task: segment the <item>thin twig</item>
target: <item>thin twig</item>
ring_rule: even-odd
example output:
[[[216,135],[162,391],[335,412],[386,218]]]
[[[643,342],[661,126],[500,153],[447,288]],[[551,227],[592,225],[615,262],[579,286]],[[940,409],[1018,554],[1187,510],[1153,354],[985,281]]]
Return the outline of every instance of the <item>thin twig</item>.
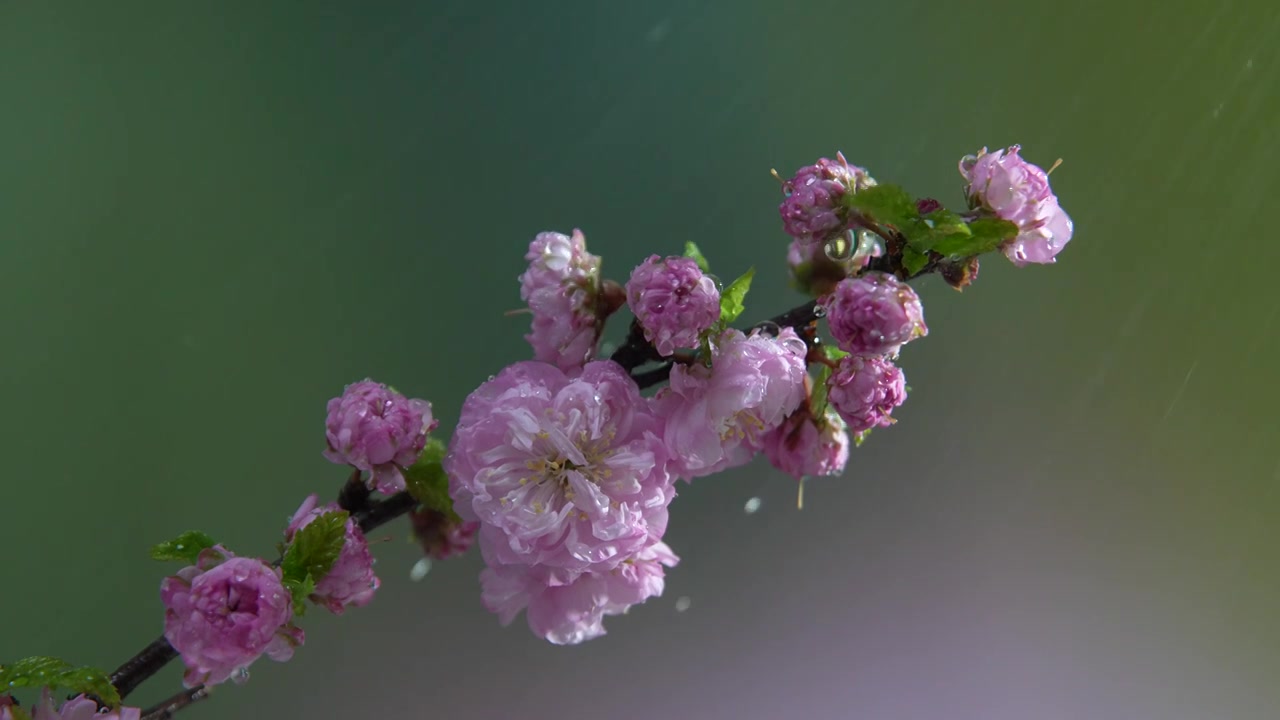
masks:
[[[211,693],[209,688],[203,685],[199,685],[194,688],[185,690],[146,710],[141,716],[141,720],[169,720],[179,711],[195,703],[208,698]]]

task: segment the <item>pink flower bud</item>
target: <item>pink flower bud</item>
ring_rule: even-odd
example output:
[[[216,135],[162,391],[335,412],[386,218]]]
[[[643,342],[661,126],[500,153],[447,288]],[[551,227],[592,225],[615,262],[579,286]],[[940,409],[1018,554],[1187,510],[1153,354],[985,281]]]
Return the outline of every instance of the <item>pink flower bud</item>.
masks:
[[[828,380],[828,397],[831,406],[835,408],[848,424],[850,432],[860,433],[878,426],[890,426],[894,421],[891,416],[893,409],[901,405],[906,399],[905,378],[901,370],[885,358],[877,357],[860,357],[851,355],[841,359],[837,369]]]
[[[927,335],[928,329],[924,322],[922,305],[918,296],[909,285],[886,273],[872,272],[846,279],[838,283],[833,293],[821,300],[827,314],[827,322],[839,348],[854,355],[896,355],[903,344],[913,339]]]
[[[439,424],[433,417],[431,404],[425,400],[409,399],[380,383],[366,380],[346,386],[342,396],[330,400],[327,407],[326,433],[328,448],[323,455],[332,462],[349,465],[370,473],[369,486],[389,495],[405,489],[402,471],[416,462],[426,443],[426,435]]]
[[[720,317],[720,293],[713,280],[704,274],[693,259],[684,257],[668,257],[664,259],[654,254],[634,269],[626,286],[628,304],[645,332],[645,336],[656,348],[659,354],[665,357],[674,353],[676,349],[697,347],[699,335],[713,325]]]
[[[291,595],[282,585],[280,571],[257,559],[236,557],[219,545],[202,551],[195,566],[190,566],[161,582],[161,598],[165,607],[165,638],[179,653],[187,669],[184,679],[185,687],[220,684],[230,678],[240,681],[247,676],[247,667],[264,653],[276,661],[287,661],[304,640],[303,632],[289,624],[292,616]]]

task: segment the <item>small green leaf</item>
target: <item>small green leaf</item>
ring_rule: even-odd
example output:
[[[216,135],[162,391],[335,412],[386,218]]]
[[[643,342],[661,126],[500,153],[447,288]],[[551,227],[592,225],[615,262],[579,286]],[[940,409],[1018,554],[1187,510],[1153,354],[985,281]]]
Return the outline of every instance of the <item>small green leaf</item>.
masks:
[[[290,592],[291,596],[294,614],[298,616],[303,616],[306,611],[306,599],[315,591],[316,583],[309,574],[301,579],[286,578],[283,582],[284,587]]]
[[[933,250],[941,254],[954,257],[969,257],[983,254],[995,250],[1004,242],[1018,236],[1018,226],[1011,222],[996,218],[979,218],[968,225],[970,232],[969,236],[952,235],[942,239],[934,245]]]
[[[820,429],[824,426],[828,404],[828,391],[827,382],[832,373],[832,368],[826,364],[821,364],[813,386],[809,402],[810,413]],[[820,345],[821,350],[829,361],[836,362],[849,354],[832,345]]]
[[[684,256],[693,259],[701,270],[705,273],[710,272],[709,265],[705,257],[695,243],[688,240],[685,244]]]
[[[879,184],[845,195],[845,202],[851,208],[860,212],[879,224],[890,225],[902,230],[920,217],[916,203],[906,191],[899,186],[891,184]]]
[[[36,656],[23,659],[9,665],[0,666],[0,687],[8,689],[23,687],[48,687],[52,690],[64,689],[76,694],[91,694],[113,707],[118,707],[121,701],[118,693],[104,672],[90,667],[75,667],[58,658]]]
[[[448,478],[442,464],[447,448],[444,442],[434,437],[428,439],[427,444],[416,463],[405,471],[407,491],[424,506],[446,515],[454,522],[461,521],[453,509],[452,500],[449,494]]]
[[[970,228],[961,216],[944,208],[939,209],[915,219],[902,229],[909,245],[919,252],[926,253],[935,249],[938,244],[954,238],[968,238],[971,234]]]
[[[727,327],[739,317],[745,309],[744,299],[749,290],[756,270],[752,266],[747,272],[733,281],[721,294],[719,327]]]
[[[296,613],[300,599],[310,595],[316,584],[326,576],[339,556],[344,544],[349,513],[344,509],[323,513],[296,532],[285,553],[281,563],[283,581],[293,594]]]
[[[902,260],[902,264],[909,276],[913,276],[920,272],[928,263],[929,258],[927,253],[917,251],[914,247],[908,245],[903,247]]]
[[[151,559],[162,561],[181,561],[194,565],[201,551],[216,544],[212,537],[200,531],[187,531],[171,541],[158,544],[151,549]]]
[[[861,447],[861,445],[867,440],[873,429],[868,429],[859,433],[855,433],[853,437],[855,448]]]

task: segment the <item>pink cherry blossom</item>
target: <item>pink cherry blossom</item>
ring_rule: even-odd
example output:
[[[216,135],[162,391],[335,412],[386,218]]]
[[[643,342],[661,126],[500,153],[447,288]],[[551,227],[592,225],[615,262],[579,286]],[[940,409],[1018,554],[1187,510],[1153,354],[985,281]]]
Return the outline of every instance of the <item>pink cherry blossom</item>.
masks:
[[[578,377],[570,377],[553,365],[536,362],[517,362],[477,389],[466,399],[444,463],[455,511],[462,517],[499,529],[505,540],[495,550],[500,563],[541,564],[572,570],[616,566],[666,529],[667,507],[675,493],[668,470],[660,420],[651,413],[635,382],[614,361],[588,362]]]
[[[553,232],[541,232],[531,243],[525,258],[529,263],[528,269],[520,277],[522,297],[532,314],[531,332],[525,337],[534,349],[536,359],[556,365],[566,371],[577,371],[594,355],[600,327],[596,312],[596,303],[600,282],[600,258],[587,252],[585,238],[580,230],[574,230],[572,237]]]
[[[674,474],[688,480],[747,463],[761,449],[764,434],[776,427],[803,402],[807,347],[791,328],[784,328],[776,338],[758,331],[748,335],[736,329],[726,330],[712,346],[712,366],[676,364],[671,371],[669,384],[654,397],[654,410],[665,422],[664,437]]]
[[[764,436],[763,451],[773,466],[799,480],[809,477],[831,476],[843,473],[848,459],[850,440],[845,421],[829,406],[821,421],[816,420],[805,407],[789,416],[782,424]]]
[[[388,494],[406,489],[402,471],[416,462],[426,443],[427,434],[439,424],[433,417],[431,404],[425,400],[409,399],[380,383],[365,380],[347,386],[341,396],[330,400],[327,407],[326,432],[328,448],[323,455],[332,462],[349,465],[370,473],[369,486]]]
[[[886,427],[894,423],[891,412],[906,400],[905,378],[901,370],[888,360],[880,357],[847,356],[841,359],[837,368],[828,381],[828,394],[830,405],[835,408],[847,423],[851,432],[859,434],[876,426]]]
[[[230,678],[241,681],[248,676],[243,671],[263,654],[277,661],[287,661],[304,640],[303,631],[289,624],[292,616],[291,596],[282,584],[280,571],[257,559],[236,557],[220,545],[201,551],[196,565],[187,567],[162,581],[161,598],[165,607],[165,638],[180,655],[187,669],[184,679],[185,687],[220,684]]]
[[[960,172],[968,184],[967,191],[972,205],[981,207],[1018,226],[1019,234],[1001,247],[1004,253],[1017,267],[1032,263],[1054,263],[1057,254],[1063,250],[1072,237],[1073,223],[1050,188],[1048,174],[1041,168],[1020,158],[1020,145],[1014,145],[1004,150],[989,152],[984,148],[976,155],[965,156],[960,163]]]
[[[896,355],[904,343],[929,334],[924,319],[921,301],[911,286],[886,273],[869,272],[839,281],[832,294],[823,298],[821,302],[826,311],[827,322],[839,348],[850,353],[860,355]]]
[[[481,573],[482,601],[486,608],[497,614],[503,625],[509,625],[521,610],[525,610],[528,624],[534,634],[556,644],[577,644],[605,634],[604,617],[625,613],[635,605],[662,594],[664,587],[664,567],[674,567],[679,558],[663,543],[657,541],[613,568],[566,574],[543,566],[492,564]],[[486,544],[487,529],[481,544]]]
[[[696,347],[700,334],[712,326],[720,317],[720,293],[713,280],[704,274],[693,259],[684,257],[668,257],[664,259],[654,255],[635,268],[626,286],[627,302],[643,329],[646,337],[663,357],[670,356],[676,349]]]

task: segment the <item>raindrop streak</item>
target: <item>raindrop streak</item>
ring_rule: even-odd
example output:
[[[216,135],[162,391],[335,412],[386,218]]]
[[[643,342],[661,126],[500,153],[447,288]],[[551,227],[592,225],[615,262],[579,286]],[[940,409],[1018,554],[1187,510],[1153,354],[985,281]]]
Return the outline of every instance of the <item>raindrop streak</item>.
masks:
[[[748,515],[753,514],[759,510],[762,504],[762,500],[758,497],[752,497],[745,502],[744,511]]]
[[[691,598],[688,596],[681,596],[676,600],[675,607],[675,611],[682,613],[689,609],[691,605]]]
[[[432,566],[432,562],[429,558],[423,557],[417,561],[410,571],[409,576],[412,581],[417,582],[423,580],[431,570]]]

